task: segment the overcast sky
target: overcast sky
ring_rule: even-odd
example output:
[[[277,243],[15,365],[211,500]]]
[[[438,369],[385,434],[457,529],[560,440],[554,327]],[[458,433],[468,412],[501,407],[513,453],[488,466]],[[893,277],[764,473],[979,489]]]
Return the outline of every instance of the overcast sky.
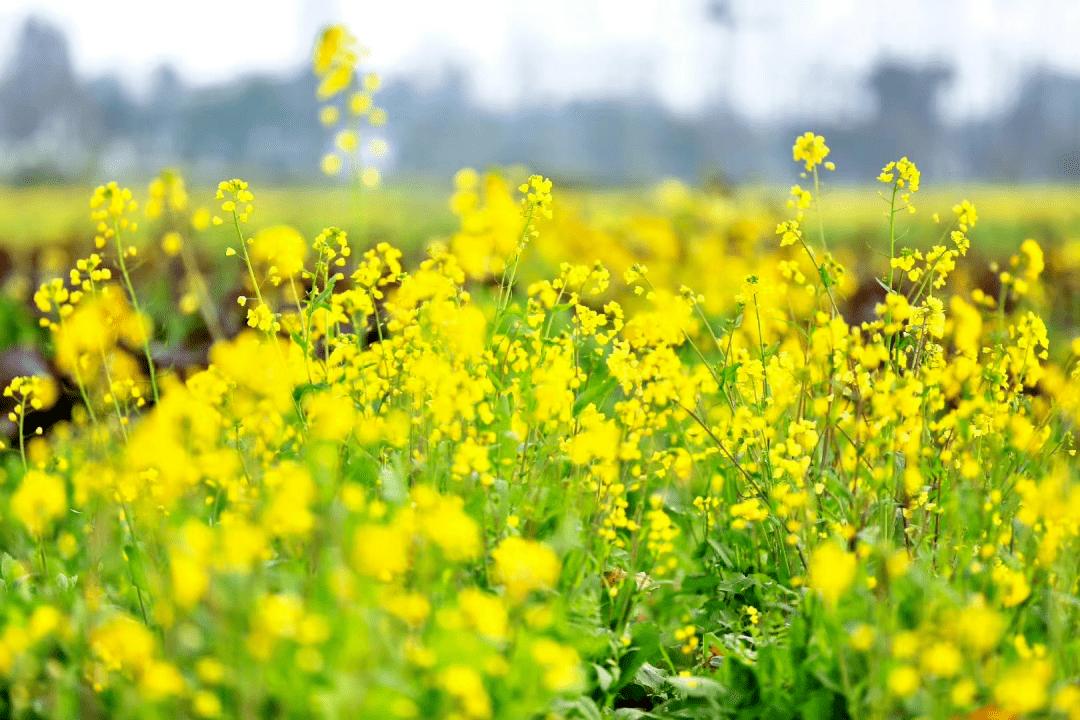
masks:
[[[579,97],[626,97],[649,92],[677,112],[695,112],[717,97],[730,98],[739,110],[757,120],[781,114],[854,113],[866,108],[867,96],[858,87],[872,64],[881,57],[952,62],[959,74],[945,98],[945,114],[955,120],[997,110],[1009,101],[1029,69],[1038,64],[1080,75],[1080,0],[909,0],[894,3],[857,0],[471,0],[452,2],[441,0],[260,0],[256,3],[191,0],[158,3],[145,0],[0,0],[0,66],[5,65],[22,20],[33,11],[66,29],[77,71],[86,77],[116,72],[135,90],[144,89],[155,67],[170,61],[190,84],[215,83],[252,71],[291,71],[307,63],[315,31],[326,22],[343,19],[372,51],[372,66],[390,76],[407,76],[431,83],[450,63],[467,69],[476,98],[491,106],[509,109],[520,103],[558,103]],[[709,9],[727,22],[709,22]]]

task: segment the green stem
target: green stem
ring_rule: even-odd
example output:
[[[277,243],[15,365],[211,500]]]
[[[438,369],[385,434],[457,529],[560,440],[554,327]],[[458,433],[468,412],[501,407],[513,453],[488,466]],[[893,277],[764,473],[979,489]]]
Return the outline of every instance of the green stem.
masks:
[[[73,364],[76,381],[81,395],[83,399],[92,423],[96,428],[98,423],[96,415],[89,398],[89,392],[82,378],[79,368],[79,356],[77,352]],[[62,314],[59,320],[66,333],[66,324]]]
[[[25,410],[27,402],[26,395],[24,394],[21,401],[18,416],[18,428],[20,455],[24,469],[24,473],[28,471],[28,465],[25,450],[25,439],[24,426]]]
[[[825,237],[823,215],[821,204],[821,200],[819,176],[816,164],[813,169],[814,179],[814,185],[815,191],[814,193],[816,212],[818,219],[820,241],[821,241],[823,251],[827,253],[828,251]]]
[[[143,314],[131,281],[129,272],[126,265],[119,229],[116,229],[114,237],[118,256],[118,264],[124,279],[133,308],[141,324]],[[143,339],[143,349],[147,362],[155,405],[160,401],[156,378],[155,365],[149,347],[149,339],[154,325],[150,319],[150,328],[144,328]]]
[[[531,205],[520,237],[510,264],[504,267],[503,275],[500,285],[495,317],[493,324],[493,331],[497,332],[502,315],[509,306],[521,254],[527,241],[529,231],[535,212],[535,205]]]
[[[890,262],[895,256],[895,200],[898,189],[898,185],[894,182],[890,204],[889,225],[890,247],[890,261],[889,288],[891,292],[893,288],[895,269]]]
[[[240,227],[238,214],[234,208],[232,212],[235,227],[242,251],[244,260],[258,301],[261,306],[265,304],[253,267],[244,237]],[[272,328],[266,331],[276,350],[284,373],[288,373],[288,363],[277,339],[275,330]],[[306,425],[306,419],[298,400],[293,396],[293,404],[301,421]]]
[[[244,238],[235,208],[233,214],[234,225],[240,244],[243,254],[243,258],[247,267],[252,284],[256,297],[260,304],[264,304],[259,284],[256,277],[247,247],[247,243]]]

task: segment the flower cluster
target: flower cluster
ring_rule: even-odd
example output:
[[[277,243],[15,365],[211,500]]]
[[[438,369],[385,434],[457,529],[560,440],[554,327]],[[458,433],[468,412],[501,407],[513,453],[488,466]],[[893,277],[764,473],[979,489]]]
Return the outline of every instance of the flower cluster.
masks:
[[[386,110],[373,106],[373,95],[381,86],[381,77],[372,71],[360,76],[357,72],[356,64],[367,59],[369,52],[344,25],[335,25],[324,29],[316,45],[313,61],[314,74],[321,80],[317,90],[318,101],[327,102],[320,111],[320,122],[327,127],[337,126],[346,117],[345,127],[337,132],[334,139],[336,151],[324,155],[321,164],[323,172],[329,176],[339,175],[347,159],[356,178],[365,185],[371,187],[379,184],[381,177],[377,167],[365,165],[362,158],[360,129],[362,121],[375,128],[385,125],[387,118]],[[368,152],[377,159],[383,157],[390,151],[387,142],[383,137],[374,137],[369,144]],[[333,103],[339,96],[346,96],[342,106]]]

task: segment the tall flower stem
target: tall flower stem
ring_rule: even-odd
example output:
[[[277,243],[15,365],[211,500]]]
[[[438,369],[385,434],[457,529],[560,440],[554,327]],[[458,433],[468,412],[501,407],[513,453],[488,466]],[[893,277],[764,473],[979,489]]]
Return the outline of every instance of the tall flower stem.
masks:
[[[124,250],[121,244],[120,228],[116,228],[115,241],[119,266],[134,310],[141,326],[143,317],[143,313],[135,292],[126,263]],[[155,364],[152,357],[149,345],[149,340],[152,333],[152,320],[149,320],[149,327],[142,327],[142,344],[145,357],[147,362],[153,396],[156,405],[160,400],[159,391],[156,378]]]

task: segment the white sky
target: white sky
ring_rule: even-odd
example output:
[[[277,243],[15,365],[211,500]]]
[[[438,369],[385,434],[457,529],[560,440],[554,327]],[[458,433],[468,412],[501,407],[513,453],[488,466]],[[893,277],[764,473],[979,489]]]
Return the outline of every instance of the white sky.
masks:
[[[730,97],[741,111],[759,120],[790,113],[828,115],[859,110],[866,99],[857,86],[878,57],[952,61],[959,78],[945,97],[947,116],[957,119],[998,109],[1010,99],[1026,70],[1037,63],[1080,75],[1080,0],[906,0],[900,4],[867,0],[543,0],[389,0],[260,0],[236,4],[227,0],[184,0],[178,3],[137,0],[0,0],[0,68],[26,15],[33,11],[66,29],[77,71],[85,77],[118,72],[133,89],[144,89],[154,68],[169,60],[192,85],[219,82],[245,72],[293,70],[307,62],[315,32],[326,22],[343,19],[372,51],[373,68],[386,74],[434,81],[450,62],[468,68],[476,97],[494,107],[511,108],[520,103],[551,104],[586,97],[627,97],[649,91],[677,112],[693,112],[717,96]],[[737,31],[705,21],[705,6],[728,2]]]

